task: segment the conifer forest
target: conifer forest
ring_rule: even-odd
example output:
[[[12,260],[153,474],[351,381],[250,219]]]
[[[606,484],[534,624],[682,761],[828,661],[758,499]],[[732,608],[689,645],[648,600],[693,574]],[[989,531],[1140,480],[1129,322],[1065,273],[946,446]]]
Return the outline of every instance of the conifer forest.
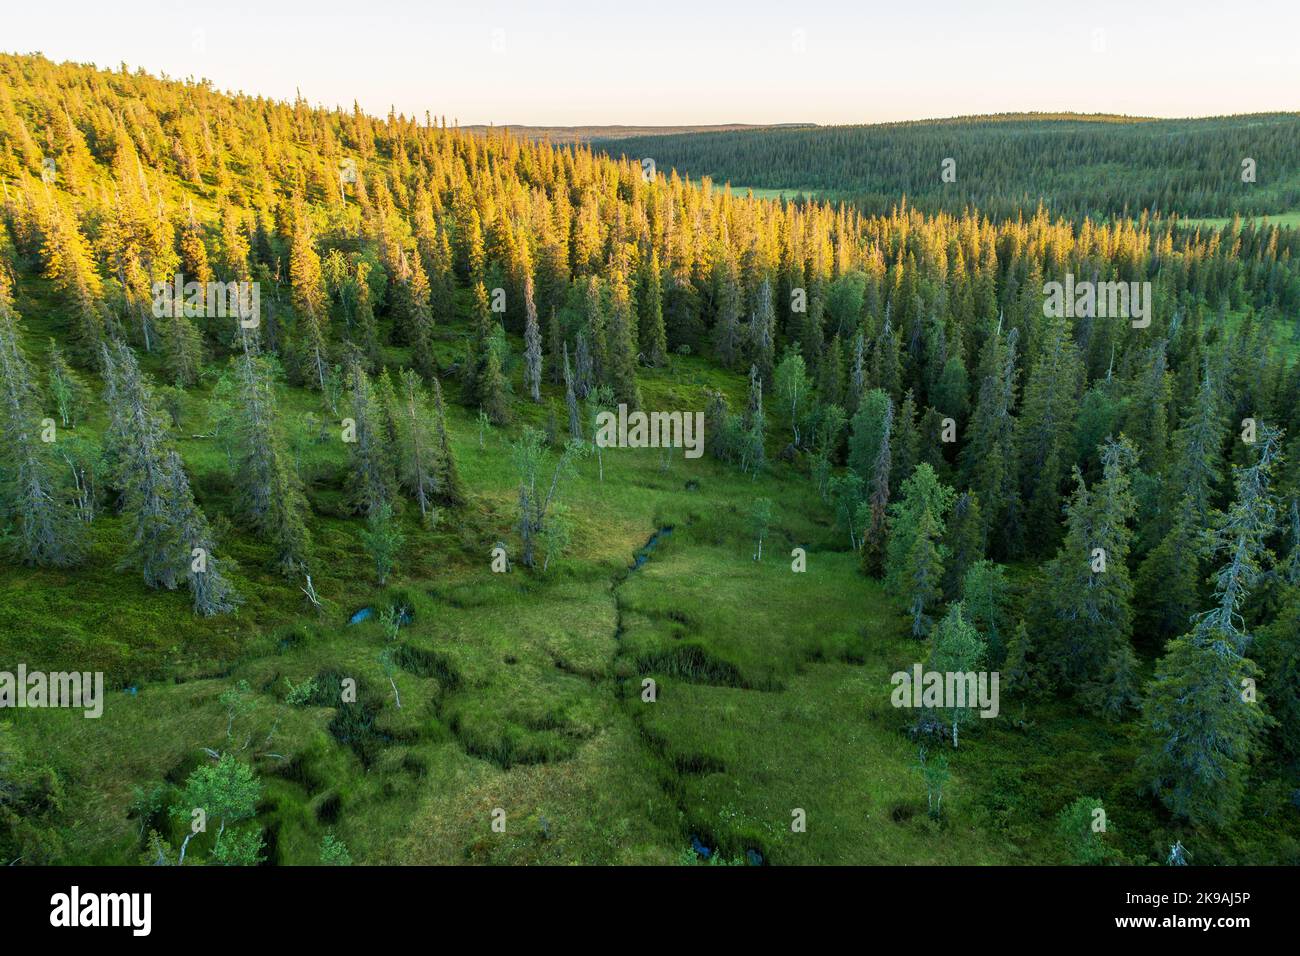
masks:
[[[1127,98],[1100,112],[1068,84],[971,112],[863,97],[827,120],[812,98],[745,113],[703,72],[695,103],[673,94],[584,113],[519,86],[519,109],[474,107],[491,74],[421,80],[380,95],[335,96],[350,81],[371,90],[374,50],[308,74],[181,71],[136,52],[54,55],[55,13],[46,11],[47,46],[0,37],[0,805],[0,866],[748,865],[1244,867],[1300,864],[1300,117],[1267,98],[1140,111]],[[774,60],[821,35],[770,9],[731,7],[733,17],[766,19],[776,39],[735,56]],[[634,71],[643,51],[634,26],[591,9]],[[706,69],[683,52],[653,70]],[[485,23],[477,55],[488,63],[498,38]],[[921,35],[892,39],[923,57]]]

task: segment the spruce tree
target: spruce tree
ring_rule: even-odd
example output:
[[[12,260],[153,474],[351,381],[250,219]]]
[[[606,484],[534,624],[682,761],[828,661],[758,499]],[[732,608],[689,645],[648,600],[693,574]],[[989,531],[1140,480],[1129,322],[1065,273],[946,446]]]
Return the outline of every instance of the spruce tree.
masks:
[[[167,501],[167,434],[162,413],[142,377],[135,359],[126,345],[117,342],[113,347],[104,346],[103,363],[110,420],[107,448],[113,467],[112,478],[121,495],[122,509],[130,518],[133,535],[132,545],[122,564],[139,566],[148,587],[174,589],[179,582],[179,570],[188,558],[190,550],[180,538],[171,502]]]
[[[721,274],[718,284],[718,309],[714,332],[714,348],[718,361],[729,370],[735,368],[741,356],[742,338],[741,319],[742,311],[741,294],[734,260],[728,259],[721,266]]]
[[[765,277],[758,289],[751,317],[748,336],[748,355],[752,365],[757,368],[760,378],[765,386],[772,383],[775,359],[776,320],[770,279]]]
[[[398,480],[405,491],[414,497],[420,508],[422,517],[427,519],[436,489],[436,459],[433,427],[422,382],[414,369],[404,369],[401,374],[400,418],[398,444]]]
[[[1040,597],[1043,604],[1042,618],[1048,634],[1047,650],[1061,685],[1085,690],[1087,699],[1100,709],[1131,693],[1132,687],[1117,683],[1103,696],[1099,688],[1088,687],[1124,671],[1132,652],[1130,641],[1133,613],[1130,605],[1133,591],[1128,565],[1132,532],[1129,526],[1135,508],[1129,476],[1136,455],[1126,439],[1108,442],[1102,451],[1103,477],[1090,490],[1076,467],[1075,471],[1076,490],[1066,506],[1067,533],[1055,557],[1047,565],[1047,587]]]
[[[114,464],[113,479],[121,495],[123,512],[128,515],[133,537],[122,566],[138,566],[148,587],[175,589],[184,577],[191,590],[195,612],[205,616],[230,611],[238,600],[214,553],[214,543],[204,515],[196,505],[179,455],[166,430],[164,418],[130,348],[120,341],[111,348],[105,345],[102,356],[110,418],[108,444],[110,457]]]
[[[220,222],[217,261],[218,270],[224,281],[244,281],[250,279],[250,267],[249,262],[251,251],[241,214],[233,206],[223,202],[219,212]]]
[[[902,498],[891,506],[886,566],[886,586],[896,596],[910,620],[912,636],[920,639],[928,634],[932,621],[931,615],[941,599],[946,549],[942,543],[946,517],[955,497],[953,490],[941,483],[931,467],[923,462],[901,486]]]
[[[270,543],[275,551],[274,564],[285,575],[306,571],[311,542],[306,520],[310,513],[301,481],[289,457],[274,392],[279,369],[273,359],[260,353],[255,336],[246,338],[246,351],[231,361],[229,393],[230,400],[219,404],[220,428],[229,430],[231,447],[235,450],[235,486],[239,510],[262,539]]]
[[[179,388],[187,388],[196,384],[202,371],[203,356],[202,351],[202,337],[197,327],[186,316],[181,303],[177,302],[172,306],[171,315],[161,318],[160,332],[164,351],[164,365],[173,384]]]
[[[888,519],[888,510],[890,487],[891,449],[890,445],[893,417],[892,403],[885,397],[886,409],[873,472],[869,499],[870,513],[870,522],[864,534],[863,549],[863,565],[865,573],[872,577],[880,577],[884,572]]]
[[[1123,424],[1123,432],[1137,449],[1144,471],[1153,475],[1163,473],[1168,452],[1168,420],[1171,397],[1172,376],[1169,372],[1165,344],[1161,341],[1147,351],[1143,357],[1141,373],[1133,384]]]
[[[642,293],[639,298],[640,315],[638,324],[640,336],[640,352],[647,364],[655,367],[664,365],[667,361],[668,347],[662,305],[662,280],[658,252],[653,249],[650,258],[645,261]]]
[[[1196,504],[1192,493],[1184,495],[1169,531],[1142,561],[1135,578],[1135,595],[1138,632],[1151,635],[1160,642],[1158,646],[1185,631],[1195,610],[1200,606],[1199,588],[1200,578],[1198,555],[1201,530],[1195,515]]]
[[[355,355],[351,360],[348,372],[351,394],[349,406],[352,433],[349,437],[350,468],[347,480],[349,499],[354,510],[367,516],[378,513],[382,507],[391,507],[393,496],[390,463],[387,458],[382,427],[382,412],[369,377]]]
[[[810,464],[810,471],[822,500],[827,501],[828,484],[831,476],[832,460],[836,456],[841,434],[846,423],[845,411],[837,405],[817,405],[813,415],[814,446]]]
[[[968,431],[968,438],[959,455],[961,481],[977,495],[984,509],[985,537],[994,556],[1001,557],[1017,552],[1021,539],[1018,463],[1014,432],[1016,332],[991,335],[984,348],[980,365],[981,382],[979,395]]]
[[[186,278],[205,285],[214,278],[200,227],[194,217],[192,203],[188,208],[188,216],[181,229],[179,243],[182,268]]]
[[[403,416],[403,409],[388,368],[384,366],[373,380],[374,394],[377,402],[381,456],[388,470],[390,484],[395,484],[398,474],[400,423]]]
[[[1170,642],[1165,656],[1158,662],[1143,714],[1148,746],[1138,765],[1150,789],[1172,813],[1196,825],[1224,825],[1236,818],[1250,761],[1257,754],[1267,718],[1258,704],[1242,701],[1243,689],[1261,676],[1252,661],[1207,641],[1209,637],[1187,635]]]
[[[894,465],[892,490],[896,493],[904,480],[910,476],[922,459],[922,436],[917,420],[917,408],[913,393],[910,388],[905,395],[896,420],[896,437],[893,447]]]
[[[547,354],[548,380],[554,385],[563,384],[561,359],[562,361],[562,352],[567,351],[567,343],[563,339],[561,324],[556,308],[552,307],[547,325]]]
[[[637,334],[635,314],[630,301],[627,285],[621,273],[616,271],[611,282],[611,311],[609,319],[607,344],[608,352],[607,381],[613,390],[617,404],[626,404],[629,410],[640,409],[641,398],[636,375]]]
[[[480,389],[480,381],[486,368],[492,337],[492,332],[495,324],[492,319],[486,288],[481,282],[475,285],[471,310],[471,328],[466,357],[462,374],[466,395],[471,396],[475,405],[482,405],[482,395]]]
[[[1060,513],[1060,484],[1070,459],[1075,416],[1082,379],[1082,364],[1063,311],[1060,317],[1049,320],[1025,386],[1014,438],[1025,511],[1026,539],[1041,544],[1051,541],[1056,532]]]
[[[430,304],[433,323],[453,321],[455,314],[455,278],[453,268],[452,255],[446,228],[439,225],[437,237],[427,269],[427,274],[430,290]]]
[[[485,361],[477,382],[477,389],[480,401],[480,406],[488,415],[493,424],[500,426],[510,423],[511,416],[505,377],[502,370],[501,351],[494,337],[487,345]]]
[[[55,287],[65,301],[69,304],[72,316],[71,343],[74,355],[83,365],[93,365],[99,358],[101,346],[107,341],[108,329],[103,303],[103,284],[95,268],[91,251],[73,216],[57,202],[51,205],[45,231],[45,242],[42,251],[46,274],[53,279]]]
[[[1280,464],[1280,434],[1274,427],[1264,425],[1257,438],[1255,464],[1235,470],[1235,498],[1228,512],[1217,515],[1203,552],[1208,559],[1223,561],[1213,576],[1214,600],[1212,607],[1198,616],[1191,631],[1169,643],[1166,654],[1157,664],[1143,710],[1145,749],[1138,766],[1150,789],[1172,813],[1196,825],[1224,825],[1236,818],[1251,761],[1260,752],[1262,735],[1270,721],[1253,689],[1262,674],[1247,654],[1253,641],[1243,616],[1248,597],[1265,575],[1269,539],[1277,526],[1277,502],[1272,487],[1273,469]]]
[[[325,388],[325,377],[330,364],[327,336],[327,301],[320,257],[316,253],[305,215],[300,211],[297,216],[297,224],[293,236],[290,260],[290,271],[292,302],[297,318],[295,335],[298,347],[302,379],[321,389]]]
[[[434,439],[436,455],[435,468],[435,492],[439,501],[450,507],[457,507],[465,503],[466,497],[459,473],[450,439],[446,421],[446,412],[440,381],[435,376],[432,380],[432,387],[434,414]]]
[[[1259,631],[1252,656],[1259,664],[1268,682],[1270,692],[1265,703],[1273,720],[1278,744],[1285,755],[1292,758],[1300,757],[1300,586],[1290,585],[1284,593],[1279,613],[1274,621]]]
[[[739,429],[736,443],[739,453],[739,461],[742,472],[756,478],[766,465],[765,439],[766,433],[766,419],[763,407],[763,382],[757,366],[751,366],[749,394],[746,410],[738,423]]]
[[[870,379],[874,387],[882,389],[895,401],[901,398],[903,387],[903,375],[899,332],[891,327],[888,316],[882,331],[873,344]]]
[[[43,424],[31,368],[20,343],[17,314],[8,301],[8,291],[0,280],[0,463],[0,499],[4,510],[17,519],[18,528],[16,550],[19,560],[28,565],[62,567],[75,564],[84,553],[80,526],[60,484],[51,456],[52,444],[42,441]]]
[[[1023,618],[1018,624],[1006,648],[1006,653],[1000,669],[1000,685],[1005,693],[1028,699],[1035,699],[1045,696],[1049,690],[1049,676],[1044,665],[1039,659],[1038,650]]]
[[[574,390],[577,398],[585,400],[595,385],[594,361],[589,348],[585,332],[580,330],[577,335],[575,349]]]
[[[380,504],[367,516],[365,529],[361,533],[362,541],[374,562],[376,574],[376,583],[381,587],[385,586],[395,563],[395,557],[406,539],[393,519],[391,503],[385,502]]]
[[[404,328],[406,339],[411,342],[413,362],[424,377],[432,377],[437,371],[438,365],[434,350],[434,316],[428,278],[418,256],[410,256],[403,250],[402,260],[406,270],[398,278],[398,301],[395,318]]]
[[[527,276],[525,284],[526,323],[524,335],[525,347],[525,367],[524,371],[525,387],[534,402],[541,402],[540,389],[542,374],[542,343],[536,308],[533,296],[533,284],[531,276]]]
[[[565,397],[569,423],[569,435],[572,440],[582,440],[582,432],[576,394],[569,359],[567,342],[563,346],[563,379],[565,387]]]
[[[603,454],[602,447],[597,440],[599,430],[598,421],[603,413],[612,411],[614,397],[611,389],[606,385],[598,385],[589,392],[585,401],[591,435],[591,446],[597,456],[598,470],[598,480],[603,482]]]
[[[353,342],[362,351],[369,369],[377,368],[381,360],[378,325],[375,316],[369,276],[372,266],[363,259],[356,263],[353,283],[355,290],[355,313],[356,331]]]
[[[1175,503],[1188,496],[1194,522],[1203,527],[1207,522],[1215,495],[1223,474],[1222,458],[1226,427],[1221,398],[1207,366],[1202,376],[1194,407],[1187,421],[1174,433],[1170,483]]]
[[[849,381],[849,394],[857,399],[861,397],[867,387],[865,353],[865,337],[859,332],[854,339],[854,352]]]
[[[180,541],[189,548],[189,560],[184,569],[186,581],[191,593],[192,606],[195,614],[207,617],[234,611],[241,599],[225,574],[231,568],[215,555],[215,543],[206,517],[194,501],[180,457],[174,446],[167,449],[164,464],[165,496],[172,509],[171,519],[175,522]]]
[[[861,395],[856,394],[846,397],[843,379],[843,360],[839,336],[835,336],[819,362],[817,392],[820,403],[824,405],[837,405],[845,409],[850,418],[856,412]]]
[[[945,599],[956,600],[961,596],[963,582],[968,570],[983,559],[985,551],[982,537],[984,533],[983,520],[978,497],[969,490],[957,495],[947,527],[944,541],[949,555],[943,584]],[[968,610],[972,607],[968,601]]]
[[[590,350],[593,382],[604,384],[612,384],[609,379],[609,359],[607,325],[600,279],[595,275],[590,275],[586,284],[584,303],[584,313],[586,337]]]

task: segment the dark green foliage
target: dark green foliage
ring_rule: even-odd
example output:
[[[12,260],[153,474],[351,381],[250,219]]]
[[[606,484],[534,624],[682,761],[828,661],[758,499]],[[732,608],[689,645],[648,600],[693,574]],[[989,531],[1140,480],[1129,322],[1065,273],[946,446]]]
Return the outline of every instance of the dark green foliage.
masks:
[[[961,595],[963,582],[969,569],[982,560],[985,552],[983,518],[978,498],[973,492],[967,491],[957,495],[947,524],[944,543],[949,556],[946,567],[943,586],[946,600],[957,600]],[[967,606],[968,613],[972,610],[969,600]]]
[[[1005,658],[1001,666],[1001,688],[1004,693],[1023,699],[1035,699],[1044,696],[1049,690],[1050,676],[1044,663],[1041,659],[1026,623],[1020,620],[1006,650]]]
[[[1263,686],[1267,689],[1266,706],[1274,721],[1274,730],[1282,751],[1292,758],[1300,757],[1300,588],[1292,586],[1286,593],[1281,611],[1275,621],[1256,634],[1256,657],[1263,673]]]
[[[1188,493],[1178,509],[1172,528],[1142,562],[1134,579],[1137,633],[1156,641],[1158,647],[1165,641],[1185,632],[1195,611],[1201,606],[1199,588],[1201,578],[1199,556],[1201,530],[1196,523],[1194,498]]]

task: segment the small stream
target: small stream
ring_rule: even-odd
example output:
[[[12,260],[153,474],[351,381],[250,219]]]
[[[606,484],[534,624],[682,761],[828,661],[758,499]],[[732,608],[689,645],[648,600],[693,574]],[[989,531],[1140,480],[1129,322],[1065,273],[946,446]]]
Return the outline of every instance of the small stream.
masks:
[[[352,614],[348,621],[348,625],[355,625],[369,619],[374,615],[375,611],[373,607],[367,606],[361,608]],[[399,611],[398,622],[399,626],[405,626],[410,624],[413,618],[409,608],[402,606]]]
[[[611,594],[614,598],[616,614],[616,639],[621,639],[623,631],[621,606],[618,600],[617,589],[632,574],[646,564],[662,540],[671,535],[674,529],[673,525],[666,525],[655,531],[641,548],[634,552],[632,565],[615,577],[611,589]],[[702,841],[697,834],[691,833],[689,838],[691,850],[701,862],[710,862],[720,853],[716,847],[710,847]],[[745,850],[744,864],[751,866],[762,866],[766,862],[758,850],[750,848]]]
[[[644,545],[633,555],[634,562],[629,570],[634,571],[640,569],[647,561],[662,539],[670,536],[675,526],[667,525],[654,532]]]

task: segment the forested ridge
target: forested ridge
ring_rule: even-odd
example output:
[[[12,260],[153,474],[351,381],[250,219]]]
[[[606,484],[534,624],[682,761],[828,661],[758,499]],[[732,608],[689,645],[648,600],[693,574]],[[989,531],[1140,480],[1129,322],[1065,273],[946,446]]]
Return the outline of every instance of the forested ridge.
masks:
[[[1162,862],[1176,840],[1208,862],[1295,862],[1300,671],[1300,231],[1243,222],[1218,230],[1181,228],[1155,211],[1250,211],[1234,182],[1241,154],[1258,159],[1261,191],[1297,200],[1294,117],[1145,122],[970,121],[959,156],[956,204],[924,186],[954,134],[946,124],[686,136],[646,147],[661,173],[589,149],[466,132],[444,121],[223,94],[204,84],[9,55],[0,58],[0,169],[5,230],[0,285],[0,473],[8,563],[0,599],[0,662],[103,668],[114,691],[156,707],[124,737],[72,749],[28,718],[0,738],[0,856],[76,862],[84,820],[100,859],[176,863],[189,844],[179,807],[225,799],[233,835],[199,838],[185,862],[340,862],[336,826],[360,861],[665,861],[700,833],[720,854],[778,862],[911,859],[960,842],[944,813],[974,834],[957,852],[971,862]],[[882,824],[843,808],[853,844],[801,842],[788,831],[799,778],[841,780],[862,713],[826,710],[864,695],[897,780],[920,740],[920,804]],[[667,465],[592,447],[594,415],[618,407],[705,410],[707,461],[684,482]],[[890,711],[886,676],[903,653],[937,670],[1000,670],[1005,727],[958,710]],[[831,190],[873,189],[863,204],[761,201],[663,170],[735,159],[729,178],[755,184],[809,160]],[[1046,282],[1151,283],[1151,322],[1046,313]],[[259,285],[259,322],[158,308],[156,286],[174,278]],[[661,560],[678,574],[676,604],[617,566],[649,522],[674,534]],[[527,796],[529,836],[496,845],[465,821],[492,808],[489,770]],[[769,754],[746,749],[813,723],[852,739]],[[1062,742],[1106,758],[1023,776],[1019,748],[1045,762]],[[1086,827],[1102,791],[1129,816],[1108,836]],[[826,577],[790,575],[785,550],[804,544]],[[646,676],[677,692],[648,717],[638,698]],[[374,615],[345,636],[340,623],[366,599]],[[363,674],[361,699],[338,705],[342,679]],[[937,807],[951,761],[959,798]],[[514,585],[495,584],[499,545]],[[1125,149],[1125,175],[1099,172]],[[688,545],[711,557],[683,571]],[[891,789],[876,819],[903,805]],[[1090,163],[1058,174],[1068,155]]]
[[[887,214],[902,198],[926,212],[976,210],[997,218],[1032,214],[1040,203],[1053,215],[1098,219],[1142,214],[1191,217],[1276,214],[1300,208],[1300,115],[1281,113],[1193,119],[1163,119],[1085,114],[1011,114],[873,125],[635,137],[592,143],[614,155],[652,156],[661,168],[738,185],[825,193],[851,201],[868,213]],[[1243,160],[1255,160],[1250,182],[1243,181]],[[955,160],[954,176],[941,177],[947,159]]]

